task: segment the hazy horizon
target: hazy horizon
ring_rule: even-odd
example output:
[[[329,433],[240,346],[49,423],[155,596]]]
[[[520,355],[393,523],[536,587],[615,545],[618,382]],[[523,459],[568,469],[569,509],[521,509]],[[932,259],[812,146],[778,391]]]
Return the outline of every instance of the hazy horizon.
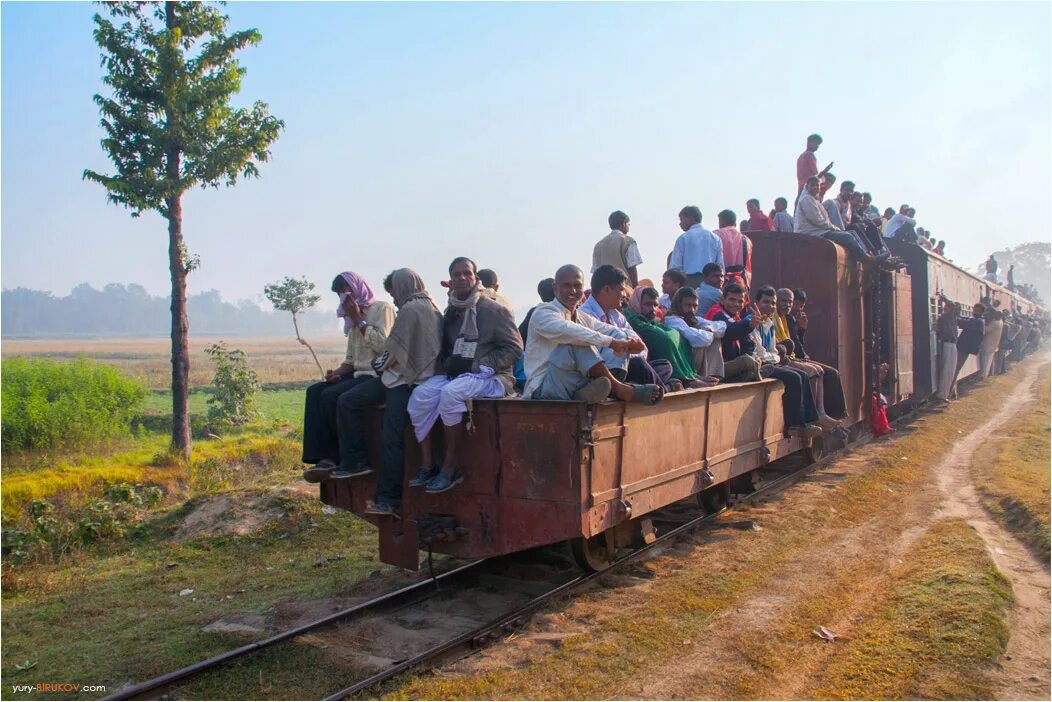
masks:
[[[823,134],[819,165],[835,160],[834,173],[873,194],[879,208],[911,202],[922,225],[947,242],[947,256],[969,271],[993,251],[1050,237],[1047,217],[1028,229],[1003,214],[1022,210],[1052,211],[1050,6],[1046,3],[874,3],[464,4],[233,3],[225,7],[233,30],[256,26],[264,41],[239,56],[248,72],[239,101],[263,100],[288,124],[260,178],[227,190],[190,192],[184,202],[186,243],[203,263],[189,278],[190,293],[217,289],[226,300],[261,300],[263,284],[303,274],[324,292],[335,273],[349,269],[363,274],[377,291],[384,273],[401,265],[418,269],[436,298],[449,259],[464,254],[499,272],[503,291],[518,310],[536,302],[535,283],[569,261],[587,269],[610,210],[627,211],[644,260],[640,277],[658,278],[678,232],[676,213],[685,204],[698,204],[710,229],[724,207],[743,215],[745,199],[756,197],[769,209],[774,198],[795,193],[795,161],[811,131]],[[2,4],[2,285],[67,293],[75,284],[139,283],[155,296],[169,293],[165,222],[155,213],[132,220],[126,210],[107,204],[102,187],[80,180],[84,167],[110,173],[92,94],[103,91],[91,16],[102,8],[84,3]]]

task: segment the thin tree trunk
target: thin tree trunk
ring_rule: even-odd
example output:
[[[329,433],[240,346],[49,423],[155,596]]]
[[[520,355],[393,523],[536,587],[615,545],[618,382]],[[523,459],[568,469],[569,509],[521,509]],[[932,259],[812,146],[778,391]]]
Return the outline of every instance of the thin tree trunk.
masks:
[[[188,389],[189,361],[186,279],[187,273],[182,231],[181,194],[178,190],[181,157],[180,144],[175,140],[178,133],[175,111],[168,107],[166,114],[169,130],[169,142],[166,147],[166,177],[176,194],[166,198],[169,239],[169,259],[171,283],[172,396],[173,406],[172,449],[180,452],[185,460],[189,460],[192,446],[188,404]],[[169,31],[176,29],[175,2],[165,2],[166,25]]]
[[[316,354],[310,344],[305,339],[301,337],[298,325],[297,317],[294,312],[292,316],[297,340],[303,345],[306,346],[311,353],[317,366],[323,380],[325,377],[325,373]]]

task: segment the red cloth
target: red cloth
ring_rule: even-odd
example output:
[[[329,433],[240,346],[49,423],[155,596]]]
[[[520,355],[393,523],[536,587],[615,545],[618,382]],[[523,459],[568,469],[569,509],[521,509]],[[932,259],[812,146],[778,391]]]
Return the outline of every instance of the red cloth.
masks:
[[[893,433],[894,431],[890,426],[887,416],[886,408],[887,404],[886,400],[880,393],[874,392],[871,397],[871,410],[870,421],[875,437],[879,437],[886,433]]]
[[[798,157],[797,166],[798,193],[802,191],[809,177],[818,175],[817,160],[813,151],[805,151]]]
[[[771,221],[768,216],[759,211],[752,214],[749,220],[749,231],[773,231],[773,226]]]
[[[719,303],[715,304],[703,315],[705,319],[710,320],[710,321],[714,319],[716,314],[722,311],[722,307]],[[740,315],[733,318],[732,321],[737,321],[740,319]]]

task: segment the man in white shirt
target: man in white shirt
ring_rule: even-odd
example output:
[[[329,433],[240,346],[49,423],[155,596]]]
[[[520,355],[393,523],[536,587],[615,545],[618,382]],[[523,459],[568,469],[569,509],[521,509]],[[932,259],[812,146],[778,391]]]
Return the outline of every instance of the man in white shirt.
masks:
[[[916,211],[907,204],[903,204],[900,208],[899,213],[892,216],[885,226],[883,234],[885,238],[892,238],[901,240],[912,243],[916,243],[918,239],[916,229],[915,231],[916,220],[912,218]]]
[[[637,401],[656,403],[663,397],[663,389],[656,385],[632,386],[615,378],[600,351],[609,348],[608,356],[623,369],[627,367],[628,354],[641,352],[646,346],[638,338],[622,340],[623,331],[577,310],[583,299],[584,285],[583,271],[570,263],[561,267],[554,275],[556,300],[537,306],[531,318],[525,352],[525,371],[527,378],[523,393],[526,399],[573,400],[597,403],[610,396],[626,402]]]
[[[638,285],[638,277],[637,268],[642,262],[635,240],[628,235],[630,227],[630,219],[623,211],[615,211],[609,216],[608,221],[611,231],[596,244],[593,250],[593,261],[591,270],[593,274],[601,265],[611,265],[623,271],[631,282],[633,288]]]

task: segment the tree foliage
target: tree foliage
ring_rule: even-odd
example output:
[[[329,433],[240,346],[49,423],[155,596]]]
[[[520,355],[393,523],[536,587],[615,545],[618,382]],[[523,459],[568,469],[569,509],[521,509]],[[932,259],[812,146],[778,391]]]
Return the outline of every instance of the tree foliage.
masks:
[[[266,162],[284,123],[269,114],[268,105],[257,100],[252,107],[235,109],[229,105],[230,97],[239,92],[245,71],[233,55],[240,50],[259,43],[261,36],[255,28],[226,34],[228,19],[213,6],[195,2],[155,3],[107,2],[110,18],[96,13],[94,38],[103,51],[104,83],[112,89],[112,96],[94,95],[102,116],[101,123],[106,135],[101,143],[117,170],[112,176],[85,169],[84,177],[105,186],[110,202],[130,208],[134,217],[149,209],[168,217],[170,199],[196,186],[217,188],[221,185],[234,185],[240,177],[258,177],[258,163]],[[172,149],[179,153],[178,170],[172,172]],[[175,27],[168,28],[167,10],[173,13]]]
[[[313,294],[316,285],[303,278],[294,278],[286,276],[280,282],[264,285],[264,294],[277,311],[286,311],[291,313],[297,341],[308,348],[319,370],[324,378],[324,372],[315,352],[308,342],[301,336],[298,315],[317,304],[321,299],[319,295]]]
[[[210,422],[222,425],[235,426],[245,424],[257,415],[254,403],[254,396],[261,386],[257,373],[249,366],[246,354],[241,349],[228,349],[225,342],[207,346],[204,350],[216,367],[212,383],[213,395],[208,400],[208,418]]]

